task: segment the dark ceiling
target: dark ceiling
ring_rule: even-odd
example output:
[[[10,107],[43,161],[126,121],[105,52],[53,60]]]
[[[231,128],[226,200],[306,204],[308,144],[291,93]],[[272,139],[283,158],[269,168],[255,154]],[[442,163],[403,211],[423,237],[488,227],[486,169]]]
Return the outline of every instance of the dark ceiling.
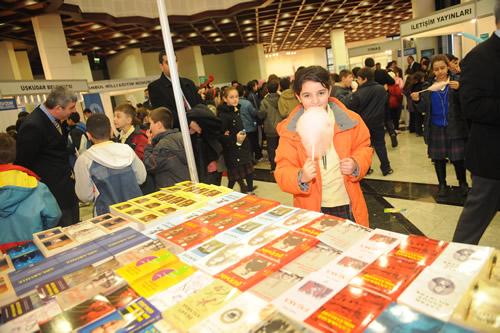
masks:
[[[320,1],[316,0],[262,0],[248,8],[248,2],[224,11],[213,11],[192,16],[169,16],[170,28],[175,49],[196,45],[201,47],[202,54],[225,53],[257,43],[263,43],[266,52],[271,52],[330,46],[330,30],[344,28],[346,42],[360,41],[377,37],[398,35],[400,22],[412,18],[411,0],[373,0],[365,1],[343,0]],[[158,19],[152,19],[139,16],[118,18],[102,13],[82,13],[78,6],[65,3],[61,0],[40,1],[30,0],[0,0],[0,40],[7,40],[23,44],[28,48],[37,46],[30,17],[50,13],[60,13],[70,54],[80,53],[103,56],[113,54],[125,48],[139,48],[144,52],[158,51],[164,47]]]

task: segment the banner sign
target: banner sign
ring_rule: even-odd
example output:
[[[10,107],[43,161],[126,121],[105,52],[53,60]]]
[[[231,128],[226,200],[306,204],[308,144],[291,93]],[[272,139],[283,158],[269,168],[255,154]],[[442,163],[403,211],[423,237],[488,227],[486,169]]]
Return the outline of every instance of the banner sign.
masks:
[[[53,88],[57,86],[66,86],[75,92],[81,92],[88,91],[88,85],[86,80],[35,80],[19,81],[0,81],[0,94],[3,96],[32,95],[43,94],[48,94],[51,90]]]
[[[407,36],[455,24],[470,20],[476,17],[475,6],[473,1],[471,1],[466,3],[441,10],[431,15],[406,21],[400,24],[400,31],[401,37]]]
[[[98,93],[93,93],[91,94],[83,94],[84,103],[85,107],[86,108],[90,109],[93,113],[100,113],[105,114],[104,108],[103,105],[100,94]]]
[[[11,99],[0,99],[0,111],[17,110],[17,104],[15,99],[13,98],[9,98]]]
[[[405,49],[404,50],[404,56],[407,56],[414,55],[418,52],[416,52],[416,47],[411,48]]]
[[[123,79],[105,80],[91,82],[88,84],[90,93],[106,92],[124,90],[141,88],[145,88],[151,82],[159,78],[159,75],[143,77],[139,78]]]

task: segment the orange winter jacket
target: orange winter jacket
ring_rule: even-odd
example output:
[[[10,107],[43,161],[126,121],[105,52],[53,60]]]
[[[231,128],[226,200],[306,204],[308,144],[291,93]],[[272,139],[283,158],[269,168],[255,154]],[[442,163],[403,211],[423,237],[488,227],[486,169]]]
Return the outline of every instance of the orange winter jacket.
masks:
[[[370,146],[370,136],[368,128],[358,114],[349,110],[335,98],[330,98],[329,104],[334,114],[335,120],[333,144],[340,159],[349,157],[354,159],[358,167],[356,175],[344,175],[344,183],[351,202],[351,208],[355,220],[358,224],[369,227],[369,218],[366,203],[360,187],[359,181],[365,176],[371,164],[373,150]],[[304,112],[302,105],[298,105],[289,117],[278,124],[277,129],[280,136],[280,141],[276,153],[275,161],[277,166],[274,175],[278,184],[283,191],[293,194],[294,198],[294,206],[314,211],[320,211],[322,198],[322,185],[321,172],[322,168],[316,159],[318,176],[305,186],[299,186],[299,173],[308,157],[299,135],[296,131],[297,121]]]

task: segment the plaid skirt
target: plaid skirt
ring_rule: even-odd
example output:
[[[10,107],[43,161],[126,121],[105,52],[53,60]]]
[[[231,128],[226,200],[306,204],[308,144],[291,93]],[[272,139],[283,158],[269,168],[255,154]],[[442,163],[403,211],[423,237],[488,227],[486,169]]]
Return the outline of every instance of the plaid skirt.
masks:
[[[229,180],[231,181],[245,178],[248,175],[253,173],[254,172],[254,168],[252,163],[250,161],[249,163],[235,167],[228,167],[227,170],[227,175]]]
[[[433,160],[442,160],[447,158],[451,161],[456,161],[464,159],[465,147],[465,138],[455,139],[451,139],[447,136],[446,132],[446,128],[436,126],[430,123],[430,133],[428,143],[428,156]]]

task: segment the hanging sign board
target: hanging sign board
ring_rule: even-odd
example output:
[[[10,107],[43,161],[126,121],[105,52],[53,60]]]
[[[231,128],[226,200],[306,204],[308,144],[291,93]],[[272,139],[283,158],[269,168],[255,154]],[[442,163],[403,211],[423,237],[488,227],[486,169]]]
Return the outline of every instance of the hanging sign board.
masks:
[[[411,35],[459,23],[474,19],[476,17],[475,6],[473,1],[467,3],[461,4],[438,11],[431,15],[406,21],[400,24],[400,33],[402,37]]]
[[[96,81],[88,83],[90,93],[96,93],[116,91],[134,89],[141,88],[145,88],[151,82],[159,78],[158,74],[153,76],[144,77],[138,78],[124,79],[104,80],[100,81]]]
[[[10,99],[0,99],[0,111],[17,110],[17,106],[16,99],[12,98],[8,98]]]
[[[387,50],[394,50],[400,47],[400,40],[395,40],[391,41],[363,46],[353,48],[349,48],[348,53],[350,58],[354,57],[366,55],[370,55],[379,53],[384,52]]]
[[[51,90],[53,88],[57,86],[66,86],[75,92],[81,92],[88,91],[88,85],[86,80],[33,80],[19,81],[0,81],[0,94],[3,96],[32,95],[43,94],[48,94]]]

